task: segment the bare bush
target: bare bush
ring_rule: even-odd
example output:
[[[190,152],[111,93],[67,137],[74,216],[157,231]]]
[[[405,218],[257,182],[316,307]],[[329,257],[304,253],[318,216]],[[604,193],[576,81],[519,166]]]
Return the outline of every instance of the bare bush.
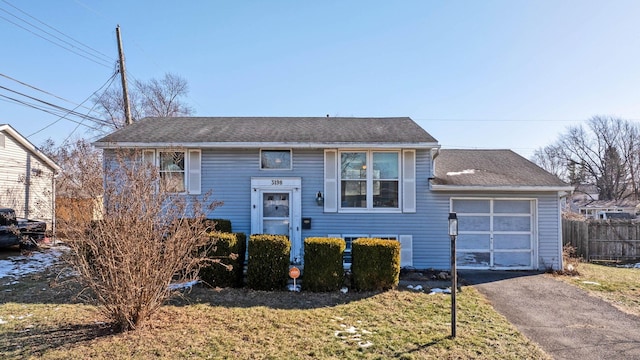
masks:
[[[106,165],[103,197],[103,211],[99,220],[88,222],[81,217],[72,217],[64,220],[68,244],[72,250],[69,260],[79,274],[79,278],[88,289],[91,297],[103,312],[122,331],[140,328],[172,293],[169,283],[194,280],[200,265],[207,260],[198,253],[206,248],[209,238],[206,234],[205,215],[219,204],[208,201],[209,196],[198,197],[167,192],[160,184],[158,169],[141,160],[140,152],[120,152]]]
[[[563,266],[562,275],[569,275],[574,276],[579,275],[578,268],[580,263],[580,259],[576,253],[576,248],[570,245],[563,245]]]

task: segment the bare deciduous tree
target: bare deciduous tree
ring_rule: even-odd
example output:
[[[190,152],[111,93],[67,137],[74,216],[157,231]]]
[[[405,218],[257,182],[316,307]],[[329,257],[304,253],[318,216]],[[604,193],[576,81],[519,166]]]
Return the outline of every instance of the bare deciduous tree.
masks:
[[[194,110],[184,102],[184,97],[188,96],[189,89],[187,80],[175,74],[167,73],[160,80],[153,78],[148,81],[134,81],[129,91],[129,99],[132,118],[136,120],[145,117],[168,117],[187,116],[193,114]],[[94,102],[105,119],[109,121],[111,125],[108,130],[120,129],[125,126],[124,103],[121,88],[111,88],[101,95],[94,98]]]
[[[79,279],[90,291],[92,298],[119,329],[124,331],[140,328],[173,292],[169,286],[171,282],[182,282],[194,279],[200,265],[208,260],[202,256],[209,242],[203,218],[219,204],[208,200],[208,196],[198,197],[166,192],[160,185],[158,169],[143,161],[140,152],[120,152],[109,160],[105,170],[104,191],[94,195],[105,195],[101,219],[89,223],[79,217],[72,217],[64,220],[68,244],[73,251],[68,261],[79,274]]]
[[[637,124],[618,118],[602,116],[597,116],[587,120],[587,126],[580,125],[569,127],[556,143],[537,150],[532,159],[536,163],[547,170],[576,185],[583,183],[591,184],[597,186],[600,200],[618,200],[630,197],[638,197],[640,178],[640,140]]]

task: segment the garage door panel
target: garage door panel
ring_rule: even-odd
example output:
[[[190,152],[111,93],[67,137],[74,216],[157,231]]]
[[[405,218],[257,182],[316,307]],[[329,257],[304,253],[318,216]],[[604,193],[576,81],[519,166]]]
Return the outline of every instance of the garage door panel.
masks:
[[[525,250],[529,251],[531,248],[531,234],[495,234],[494,237],[494,244],[493,242],[494,249],[501,250]]]
[[[490,213],[490,200],[482,200],[464,199],[459,200],[455,200],[453,203],[453,211],[459,213]]]
[[[494,216],[494,231],[531,231],[531,218],[528,216],[525,217],[521,216]]]
[[[459,266],[463,267],[472,268],[486,268],[490,266],[490,258],[491,256],[489,252],[456,252],[456,262]]]
[[[490,231],[491,227],[490,216],[465,216],[463,217],[459,217],[458,225],[459,227],[459,231]]]
[[[494,252],[494,266],[501,268],[526,268],[531,267],[531,252]]]
[[[458,236],[456,245],[457,249],[464,250],[468,249],[479,250],[489,250],[491,243],[491,238],[489,234],[462,234]]]
[[[527,214],[531,213],[531,200],[494,200],[494,213],[514,213]]]

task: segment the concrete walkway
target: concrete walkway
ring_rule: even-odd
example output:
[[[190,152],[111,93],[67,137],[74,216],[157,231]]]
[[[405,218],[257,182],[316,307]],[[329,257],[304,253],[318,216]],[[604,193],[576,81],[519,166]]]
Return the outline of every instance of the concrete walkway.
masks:
[[[542,349],[555,359],[587,360],[592,359],[640,359],[640,318],[620,311],[608,303],[590,295],[585,291],[540,273],[503,271],[459,271],[460,282],[471,284],[487,297],[497,311],[506,317],[523,334],[540,345]]]

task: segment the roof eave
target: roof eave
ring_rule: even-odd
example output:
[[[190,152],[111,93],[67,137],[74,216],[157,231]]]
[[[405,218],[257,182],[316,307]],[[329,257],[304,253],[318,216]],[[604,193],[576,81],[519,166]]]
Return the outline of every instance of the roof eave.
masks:
[[[542,186],[544,185],[536,186],[529,185],[523,186],[506,186],[486,185],[488,186],[480,185],[440,185],[432,184],[430,188],[434,191],[469,191],[500,192],[554,192],[573,191],[574,187],[572,186]]]
[[[438,148],[441,146],[436,142],[404,143],[400,142],[378,143],[336,142],[190,142],[178,143],[156,142],[145,143],[135,142],[95,142],[94,147],[105,149],[128,148],[262,148],[269,147],[273,148],[277,147],[284,148],[401,148],[424,149]]]
[[[29,150],[39,158],[52,169],[55,173],[59,173],[61,170],[60,166],[58,165],[51,159],[43,153],[35,146],[9,125],[7,124],[2,124],[0,127],[0,131],[5,131],[15,139],[22,145]]]

